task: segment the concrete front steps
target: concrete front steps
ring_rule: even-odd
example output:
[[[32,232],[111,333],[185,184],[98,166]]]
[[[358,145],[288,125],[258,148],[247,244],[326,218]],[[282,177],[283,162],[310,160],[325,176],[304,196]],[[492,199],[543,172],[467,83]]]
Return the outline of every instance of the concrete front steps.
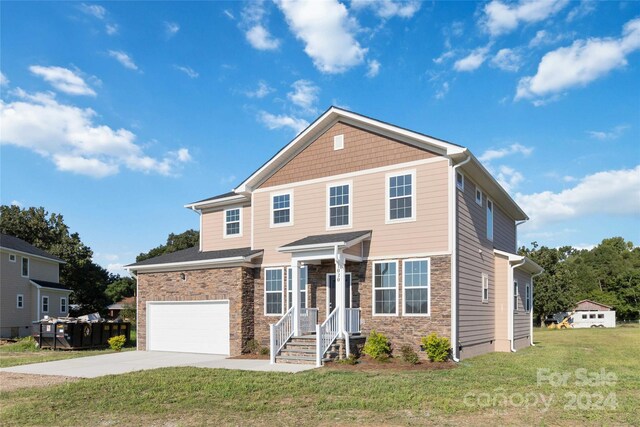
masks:
[[[292,337],[284,346],[279,355],[276,356],[276,363],[312,364],[316,363],[316,335],[305,335],[307,336]],[[323,362],[334,360],[338,357],[339,351],[337,344],[335,342],[324,355]]]

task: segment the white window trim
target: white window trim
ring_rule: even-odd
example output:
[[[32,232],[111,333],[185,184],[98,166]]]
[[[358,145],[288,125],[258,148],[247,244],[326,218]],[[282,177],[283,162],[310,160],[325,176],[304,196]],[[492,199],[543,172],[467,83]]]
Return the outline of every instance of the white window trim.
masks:
[[[495,220],[495,205],[493,201],[491,199],[487,198],[486,215],[486,236],[489,241],[493,241],[494,239],[495,223],[494,218]],[[489,235],[489,205],[491,205],[491,225],[492,223],[491,231],[491,235]]]
[[[344,149],[344,134],[341,134],[334,136],[333,140],[334,142],[334,151],[340,150]]]
[[[353,225],[353,181],[344,181],[342,182],[338,182],[330,183],[326,185],[326,229],[329,230],[350,229]],[[345,186],[345,185],[349,187],[349,199],[348,210],[349,222],[347,225],[335,226],[330,226],[330,188],[340,186]]]
[[[60,313],[67,313],[68,311],[67,297],[61,297],[60,300]],[[64,306],[64,311],[63,309]],[[64,305],[63,303],[64,301]]]
[[[286,191],[272,192],[269,196],[270,223],[270,228],[286,227],[294,225],[294,190],[288,190]],[[274,217],[273,198],[282,195],[289,195],[290,204],[289,208],[290,214],[289,222],[285,223],[274,224]]]
[[[464,191],[465,180],[465,176],[462,172],[458,171],[456,173],[456,186],[459,190]],[[462,179],[462,183],[458,182],[458,177],[459,175]]]
[[[284,310],[286,306],[285,295],[286,291],[286,283],[285,270],[283,266],[278,268],[264,268],[264,278],[263,282],[264,292],[264,315],[269,317],[278,316],[282,316],[285,312]],[[273,270],[280,270],[281,272],[282,281],[281,298],[282,298],[281,311],[280,313],[267,313],[267,293],[277,293],[277,291],[267,291],[267,271]]]
[[[44,313],[49,313],[50,305],[50,300],[48,296],[42,296],[41,301],[41,312]],[[46,306],[47,304],[47,308],[45,311],[44,306],[44,304],[45,300],[47,301]]]
[[[481,206],[483,205],[483,192],[480,187],[476,186],[475,200],[478,205]],[[480,196],[479,200],[478,198],[478,192]]]
[[[409,317],[430,317],[431,313],[431,273],[430,258],[418,258],[414,259],[404,259],[402,262],[402,301],[403,299],[402,308],[402,315]],[[407,262],[414,262],[417,261],[427,261],[427,309],[427,313],[406,313],[406,288],[404,280],[406,269],[405,267]],[[423,287],[413,287],[410,289],[420,289]]]
[[[387,260],[385,261],[376,261],[373,263],[372,278],[372,316],[377,317],[399,317],[399,293],[398,287],[399,277],[398,260]],[[395,288],[375,288],[375,266],[378,264],[385,264],[387,263],[391,263],[395,264],[396,268],[395,280],[396,302],[396,306],[395,313],[376,313],[375,302],[376,302],[375,297],[376,289],[390,290]]]
[[[16,297],[16,308],[19,309],[23,309],[24,307],[24,294],[17,294]]]
[[[530,283],[526,283],[525,288],[525,312],[530,312],[532,307],[531,301],[531,288]]]
[[[223,238],[235,238],[243,236],[243,206],[234,206],[236,207],[231,207],[223,210]],[[239,210],[239,234],[227,234],[227,211],[235,210]]]
[[[291,267],[287,267],[286,272],[287,276],[286,277],[285,291],[286,295],[286,303],[287,311],[290,307],[292,303],[290,305],[289,301],[289,288],[288,290],[289,277],[291,273]],[[305,291],[300,293],[304,293],[305,297],[305,307],[309,309],[309,285],[310,287],[309,280],[309,270],[307,266],[302,267],[307,269],[307,282],[305,287]],[[292,286],[291,297],[293,294],[293,282]]]
[[[413,170],[398,171],[387,173],[385,176],[386,183],[385,184],[385,224],[392,224],[416,221],[417,216],[416,207],[417,193],[416,170],[412,169]],[[405,175],[412,175],[412,191],[411,195],[412,201],[412,216],[408,218],[394,219],[390,219],[390,178],[400,176]]]
[[[481,294],[482,303],[488,303],[490,298],[489,291],[489,278],[487,274],[482,272],[481,277],[481,281],[482,287],[481,285],[482,296]],[[486,295],[487,293],[487,297],[485,300],[485,289],[487,290]]]
[[[519,293],[519,285],[517,280],[514,280],[513,285],[514,289],[513,298],[513,305],[514,303],[513,311],[516,312],[518,311]]]
[[[10,253],[9,256],[9,262],[11,262],[15,263],[17,261],[17,257],[16,254]]]
[[[21,262],[20,269],[21,277],[29,277],[30,269],[30,259],[27,257],[21,257]],[[23,266],[25,258],[27,261],[27,273],[25,276],[23,273]]]

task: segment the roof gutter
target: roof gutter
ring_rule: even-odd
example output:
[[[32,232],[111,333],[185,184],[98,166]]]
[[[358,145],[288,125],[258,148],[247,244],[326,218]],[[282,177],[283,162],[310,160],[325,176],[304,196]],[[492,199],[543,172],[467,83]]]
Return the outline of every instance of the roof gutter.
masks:
[[[460,362],[457,354],[459,350],[458,339],[458,324],[457,320],[458,316],[457,278],[457,243],[458,239],[457,220],[457,196],[456,173],[458,168],[469,162],[472,158],[471,154],[465,149],[467,155],[466,159],[451,168],[451,175],[449,180],[450,192],[450,224],[451,246],[451,333],[452,359],[456,362]]]

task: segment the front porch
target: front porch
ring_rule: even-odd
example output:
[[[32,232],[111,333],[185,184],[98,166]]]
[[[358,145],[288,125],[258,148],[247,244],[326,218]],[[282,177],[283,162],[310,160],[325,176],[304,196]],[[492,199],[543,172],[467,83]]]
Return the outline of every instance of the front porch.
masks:
[[[371,237],[371,231],[361,231],[346,233],[308,237],[281,247],[278,251],[291,254],[291,265],[288,269],[287,282],[288,310],[278,322],[270,325],[270,363],[283,362],[314,363],[320,367],[325,360],[337,357],[349,357],[352,337],[360,336],[361,326],[360,300],[357,281],[362,261],[362,255],[352,249]],[[348,264],[351,271],[347,271]],[[338,339],[343,341],[337,344]]]

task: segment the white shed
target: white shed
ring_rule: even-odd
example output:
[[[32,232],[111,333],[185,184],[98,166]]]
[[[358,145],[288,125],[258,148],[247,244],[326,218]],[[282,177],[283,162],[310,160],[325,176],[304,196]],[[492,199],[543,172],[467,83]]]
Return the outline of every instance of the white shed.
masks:
[[[608,327],[612,328],[616,326],[616,320],[615,311],[609,306],[589,300],[583,300],[578,302],[575,310],[571,317],[571,321],[573,328],[604,327]]]

